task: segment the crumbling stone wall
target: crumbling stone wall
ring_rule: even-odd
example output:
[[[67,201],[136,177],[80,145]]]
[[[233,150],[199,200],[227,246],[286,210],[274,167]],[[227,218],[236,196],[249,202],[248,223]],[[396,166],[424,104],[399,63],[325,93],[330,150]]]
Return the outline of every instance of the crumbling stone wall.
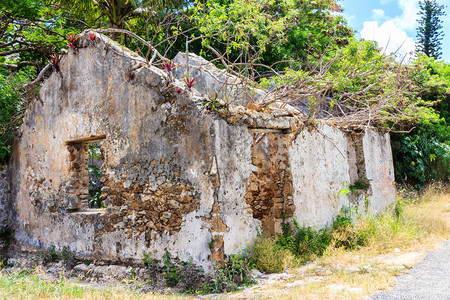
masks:
[[[392,155],[390,151],[388,134],[382,135],[370,129],[360,132],[353,132],[343,131],[321,123],[316,129],[309,131],[302,131],[294,141],[289,149],[290,156],[292,169],[294,191],[294,202],[296,209],[293,217],[301,224],[310,225],[321,227],[331,224],[333,217],[339,213],[342,207],[358,207],[358,213],[373,209],[380,211],[386,208],[395,201],[395,196]],[[370,186],[368,191],[357,191],[338,197],[339,191],[346,189],[358,179],[368,179]],[[379,193],[383,193],[382,197]]]
[[[10,168],[12,224],[19,242],[35,247],[67,247],[79,256],[117,262],[141,260],[144,252],[161,259],[166,249],[175,257],[184,260],[190,259],[208,269],[212,261],[220,261],[257,237],[258,231],[272,234],[280,231],[280,221],[286,217],[296,218],[300,223],[322,225],[329,223],[343,205],[349,205],[348,197],[336,198],[337,193],[350,179],[354,163],[347,152],[351,144],[342,131],[324,124],[310,130],[304,129],[297,135],[291,132],[295,119],[286,114],[266,113],[231,107],[220,115],[205,111],[204,100],[195,93],[177,93],[175,88],[180,82],[171,82],[164,71],[145,65],[145,60],[97,34],[94,42],[85,37],[80,38],[81,48],[64,56],[60,63],[60,72],[54,72],[40,90],[40,101],[31,103],[14,145]],[[378,209],[394,198],[390,174],[392,164],[388,138],[367,130],[362,141],[366,177],[373,178],[373,195],[381,189],[386,200],[376,199]],[[101,137],[103,193],[105,209],[87,209],[87,195],[88,177],[85,171],[87,144]],[[385,147],[381,152],[367,154],[371,147]],[[377,164],[381,157],[384,163],[382,172]]]
[[[20,135],[14,146],[11,164],[13,177],[12,204],[17,213],[14,223],[19,241],[36,247],[65,246],[79,255],[107,260],[140,260],[145,251],[160,258],[166,249],[183,260],[191,258],[203,266],[209,265],[211,259],[218,261],[226,255],[236,252],[241,239],[252,240],[256,237],[259,220],[254,219],[242,200],[245,193],[245,182],[253,168],[251,162],[251,147],[253,140],[245,125],[230,126],[227,122],[212,114],[204,113],[200,103],[186,93],[179,94],[171,87],[164,72],[152,67],[141,67],[142,60],[104,38],[104,43],[98,34],[95,44],[85,37],[81,39],[82,47],[75,54],[71,49],[60,63],[61,73],[54,72],[41,88],[40,97],[43,102],[33,102],[27,111]],[[104,186],[102,190],[105,209],[88,209],[85,197],[88,177],[85,173],[87,144],[79,141],[87,141],[92,137],[104,136],[101,148],[104,158],[102,166]],[[135,75],[132,80],[129,75],[132,69]],[[208,246],[214,240],[213,250]]]
[[[388,133],[380,133],[374,130],[369,129],[365,131],[363,138],[364,163],[366,170],[366,175],[367,179],[370,179],[370,191],[368,199],[369,205],[371,208],[377,211],[381,211],[390,205],[395,202],[395,191],[394,172],[392,156],[392,151],[390,145],[390,137]]]
[[[83,209],[87,209],[89,206],[87,201],[89,194],[89,178],[87,168],[88,155],[89,145],[86,143],[68,143],[69,159],[69,181],[65,188],[65,190],[68,195],[67,211],[77,211]]]
[[[292,134],[287,134],[267,132],[253,133],[254,143],[252,147],[252,162],[259,170],[253,171],[247,182],[248,187],[245,197],[245,201],[250,205],[252,212],[254,218],[262,221],[262,231],[264,234],[271,235],[281,231],[281,222],[288,217],[292,217],[295,210],[293,199],[294,190],[292,184],[291,164],[290,164],[288,151],[290,142],[292,139]]]

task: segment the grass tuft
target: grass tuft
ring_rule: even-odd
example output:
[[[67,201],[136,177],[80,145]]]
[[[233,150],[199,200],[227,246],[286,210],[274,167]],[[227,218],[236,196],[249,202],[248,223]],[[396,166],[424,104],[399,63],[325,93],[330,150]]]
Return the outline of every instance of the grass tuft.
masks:
[[[279,273],[288,270],[292,269],[300,264],[300,261],[296,258],[292,252],[279,246],[276,241],[277,240],[264,236],[259,236],[252,248],[251,253],[254,265],[255,268],[261,271],[269,273]]]

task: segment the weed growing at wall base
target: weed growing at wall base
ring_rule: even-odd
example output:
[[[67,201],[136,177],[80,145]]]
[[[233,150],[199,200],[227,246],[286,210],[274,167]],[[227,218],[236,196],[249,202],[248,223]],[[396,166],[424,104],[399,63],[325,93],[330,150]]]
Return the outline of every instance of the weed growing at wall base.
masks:
[[[176,288],[176,290],[191,294],[202,293],[200,294],[218,293],[238,290],[239,287],[256,283],[251,277],[252,262],[251,255],[247,248],[242,248],[238,254],[230,255],[221,263],[217,264],[212,274],[205,274],[202,269],[194,265],[191,259],[184,261],[172,256],[167,250],[161,260],[156,259],[151,257],[151,253],[144,253],[143,260],[151,277],[151,284],[156,284],[162,280],[167,287]]]
[[[62,261],[67,267],[73,267],[76,261],[73,253],[65,246],[63,247],[61,251],[57,251],[55,246],[52,246],[51,248],[45,249],[40,252],[38,256],[44,265],[45,265],[52,262]]]
[[[244,247],[236,254],[234,254],[227,257],[224,262],[220,263],[216,266],[213,278],[205,282],[200,292],[204,294],[211,293],[218,293],[238,290],[240,286],[247,286],[256,283],[251,276],[251,270],[253,267],[253,260],[249,248]]]
[[[444,206],[448,211],[449,195],[442,192],[447,190],[441,187],[438,192],[432,188],[420,197],[414,197],[407,199],[398,199],[397,204],[380,214],[371,214],[363,215],[353,218],[349,209],[344,209],[335,219],[332,226],[318,230],[310,227],[301,226],[295,221],[283,223],[283,233],[273,238],[260,236],[252,248],[252,258],[256,269],[266,272],[281,272],[288,262],[292,265],[297,266],[301,263],[323,256],[327,257],[335,253],[344,251],[358,251],[380,253],[386,253],[396,248],[403,248],[430,240],[449,239],[450,227]]]

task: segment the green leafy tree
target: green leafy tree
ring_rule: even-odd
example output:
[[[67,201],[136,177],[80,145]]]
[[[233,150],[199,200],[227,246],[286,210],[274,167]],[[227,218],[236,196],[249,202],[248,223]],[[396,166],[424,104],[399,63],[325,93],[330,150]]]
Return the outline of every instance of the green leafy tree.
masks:
[[[442,29],[442,22],[441,17],[446,15],[445,6],[438,4],[436,0],[426,0],[422,1],[419,1],[420,12],[419,13],[420,18],[417,20],[419,24],[417,31],[417,38],[418,38],[416,51],[427,55],[427,56],[439,59],[441,55],[441,42],[444,35]]]
[[[13,71],[0,68],[0,164],[4,164],[8,160],[10,149],[10,145],[16,130],[21,123],[22,119],[21,116],[26,107],[26,98],[23,90],[20,89],[20,86],[31,80],[35,73],[34,67],[24,67],[17,71]]]
[[[422,123],[414,125],[409,125],[410,128],[404,128],[412,132],[405,134],[392,134],[391,136],[396,180],[400,182],[406,182],[414,185],[418,187],[433,180],[447,182],[450,180],[450,64],[435,60],[434,58],[424,55],[418,57],[414,64],[416,69],[411,77],[418,87],[420,91],[415,97],[433,103],[434,110],[439,114],[440,118],[436,120],[428,120],[424,119]]]
[[[164,29],[155,41],[159,41],[182,32],[185,33],[176,40],[174,39],[170,50],[158,49],[162,53],[167,53],[170,58],[180,51],[186,51],[186,40],[189,40],[189,51],[200,55],[208,60],[212,61],[221,68],[231,68],[238,73],[256,80],[285,72],[285,67],[306,68],[311,66],[327,52],[340,48],[348,43],[353,31],[346,25],[346,21],[338,14],[342,9],[335,0],[310,1],[298,0],[279,1],[271,0],[199,0],[189,2],[182,10],[172,11],[178,15],[178,19],[173,21],[174,26]]]
[[[107,22],[106,26],[109,28],[122,29],[126,27],[127,22],[142,15],[144,12],[156,12],[156,11],[181,5],[185,1],[181,0],[97,0],[51,0],[46,2],[52,4],[58,4],[67,8],[71,8],[75,7],[77,10],[86,14],[92,14],[93,12],[99,15],[107,18]]]
[[[81,16],[70,13],[57,7],[46,6],[41,3],[29,0],[6,0],[0,2],[0,67],[6,68],[10,70],[18,70],[27,66],[35,66],[38,70],[47,64],[50,54],[57,52],[67,44],[66,38],[69,33],[83,29],[86,25]]]

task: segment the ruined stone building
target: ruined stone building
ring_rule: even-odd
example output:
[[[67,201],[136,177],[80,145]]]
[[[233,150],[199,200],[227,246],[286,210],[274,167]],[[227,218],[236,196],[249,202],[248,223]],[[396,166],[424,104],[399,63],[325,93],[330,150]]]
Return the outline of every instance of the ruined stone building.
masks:
[[[3,173],[0,192],[2,222],[14,228],[16,241],[30,247],[45,248],[53,246],[59,249],[65,246],[79,256],[112,261],[140,260],[145,252],[160,258],[165,250],[183,260],[190,259],[205,267],[237,251],[241,245],[254,241],[258,233],[278,233],[283,218],[294,218],[301,224],[321,227],[331,223],[343,206],[357,207],[361,210],[381,210],[395,201],[392,158],[389,136],[370,129],[358,132],[347,132],[321,122],[315,127],[301,129],[292,116],[275,112],[259,112],[236,106],[219,113],[206,110],[201,93],[177,90],[181,82],[170,83],[166,71],[143,64],[143,59],[98,34],[94,42],[83,36],[80,48],[63,56],[59,65],[60,72],[54,71],[41,87],[39,99],[30,104],[13,149],[10,163]],[[89,143],[100,143],[103,171],[101,194],[104,208],[89,208],[89,178],[87,168]],[[361,178],[370,179],[370,189],[362,195],[338,195],[340,190]],[[198,88],[209,88],[206,79],[198,76]]]

